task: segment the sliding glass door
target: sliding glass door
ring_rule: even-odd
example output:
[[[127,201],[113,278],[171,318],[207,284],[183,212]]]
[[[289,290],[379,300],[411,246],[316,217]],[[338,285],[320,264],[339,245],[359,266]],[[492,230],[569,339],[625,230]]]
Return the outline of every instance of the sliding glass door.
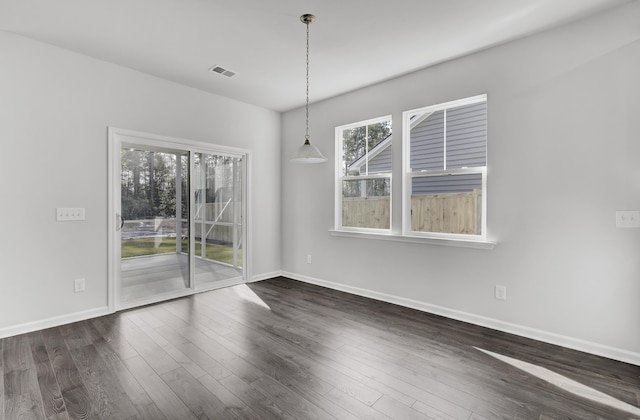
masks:
[[[120,271],[121,275],[120,298],[122,302],[132,301],[183,290],[190,289],[189,256],[189,202],[188,198],[189,184],[189,155],[185,152],[176,152],[137,145],[126,145],[121,150],[121,179],[120,183],[121,209],[120,248],[121,252]]]
[[[208,150],[200,145],[185,144],[138,133],[134,136],[126,130],[110,129],[111,178],[110,201],[115,217],[110,236],[111,297],[113,309],[122,309],[243,282],[245,277],[244,250],[245,233],[244,228],[246,154],[224,151]]]
[[[195,272],[196,287],[198,287],[236,277],[242,274],[242,236],[243,231],[242,214],[242,186],[243,162],[242,158],[206,153],[194,153],[195,210],[194,212]]]

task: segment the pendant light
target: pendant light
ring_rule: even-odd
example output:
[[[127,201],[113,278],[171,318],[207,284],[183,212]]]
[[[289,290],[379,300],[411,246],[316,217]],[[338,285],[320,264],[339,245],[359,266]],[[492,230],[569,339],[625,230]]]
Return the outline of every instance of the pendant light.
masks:
[[[290,160],[291,162],[304,163],[322,163],[328,160],[320,151],[320,150],[310,143],[309,126],[309,24],[315,21],[315,16],[311,14],[305,14],[300,17],[300,19],[306,26],[306,103],[305,107],[306,117],[306,132],[304,144],[299,148],[297,152]]]

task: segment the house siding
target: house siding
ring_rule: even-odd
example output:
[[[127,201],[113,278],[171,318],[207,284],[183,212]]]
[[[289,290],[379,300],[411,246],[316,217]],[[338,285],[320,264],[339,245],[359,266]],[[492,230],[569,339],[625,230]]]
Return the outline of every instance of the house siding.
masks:
[[[446,119],[446,169],[486,166],[486,157],[487,125],[486,120],[487,110],[486,101],[453,108],[442,110],[435,112],[411,130],[411,167],[412,171],[429,170],[440,170],[445,169],[444,161],[445,157],[445,117]]]
[[[411,171],[429,171],[445,169],[445,155],[446,157],[446,169],[457,169],[465,167],[481,167],[486,165],[487,121],[487,102],[481,102],[447,109],[434,112],[411,130]],[[482,188],[482,177],[478,174],[464,174],[466,175],[417,177],[412,180],[412,194],[417,195],[474,191]],[[369,174],[387,172],[391,172],[392,162],[392,149],[389,145],[369,162]],[[366,169],[363,165],[360,169],[360,174],[365,174]],[[445,118],[446,120],[446,155],[445,152]]]
[[[444,111],[440,110],[435,112],[411,130],[411,170],[415,171],[426,170],[440,170],[444,168]]]
[[[466,167],[477,167],[486,166],[487,121],[487,106],[486,102],[482,102],[454,108],[447,110],[447,169]]]
[[[392,143],[389,143],[387,147],[376,156],[369,161],[369,166],[368,170],[369,174],[391,172],[392,168],[392,148],[390,147]],[[360,175],[366,175],[366,167],[364,164],[360,169]]]
[[[414,177],[412,181],[412,195],[469,192],[482,189],[482,174],[472,174],[449,175],[441,176],[436,176]]]

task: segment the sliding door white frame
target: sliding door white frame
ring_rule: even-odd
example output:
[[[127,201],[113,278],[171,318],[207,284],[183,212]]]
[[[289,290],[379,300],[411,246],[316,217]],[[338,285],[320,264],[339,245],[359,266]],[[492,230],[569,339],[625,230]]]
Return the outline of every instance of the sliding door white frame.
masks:
[[[251,219],[249,209],[251,162],[249,150],[223,146],[111,127],[108,127],[108,245],[108,307],[110,312],[125,309],[129,307],[152,303],[162,300],[185,296],[206,290],[200,288],[196,290],[194,281],[195,265],[194,253],[195,243],[193,239],[195,203],[195,182],[190,182],[189,229],[190,233],[189,274],[189,288],[165,295],[160,298],[152,297],[144,301],[136,301],[135,305],[129,305],[121,303],[119,295],[121,282],[120,267],[121,259],[120,236],[119,231],[121,223],[121,197],[120,188],[121,160],[121,148],[131,145],[143,146],[151,150],[156,149],[165,151],[169,150],[182,153],[188,152],[189,156],[190,174],[194,173],[194,161],[193,157],[195,153],[205,153],[243,159],[242,190],[242,216],[243,225],[241,241],[243,245],[242,260],[243,274],[241,284],[251,278],[250,256],[251,252],[250,223]],[[231,285],[223,282],[221,285],[211,284],[211,289],[218,287]]]

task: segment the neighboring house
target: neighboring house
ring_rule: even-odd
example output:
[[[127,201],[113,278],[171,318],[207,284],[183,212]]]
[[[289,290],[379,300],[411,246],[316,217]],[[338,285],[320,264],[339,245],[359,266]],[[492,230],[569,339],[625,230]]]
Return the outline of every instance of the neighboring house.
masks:
[[[487,110],[486,101],[447,109],[438,111],[425,113],[413,117],[411,125],[411,167],[420,171],[443,170],[446,161],[446,169],[470,167],[486,166],[486,149],[487,137],[486,114]],[[412,195],[468,192],[481,189],[481,178],[473,174],[465,176],[428,178],[414,178]],[[364,155],[349,165],[349,173],[358,172],[362,175],[392,172],[392,134],[368,152],[368,156]],[[446,143],[445,140],[445,117],[446,119]]]
[[[352,174],[357,172],[361,175],[366,175],[368,170],[368,174],[391,172],[392,166],[392,149],[391,147],[393,134],[390,135],[370,150],[368,154],[365,154],[348,166],[348,173]],[[367,159],[368,161],[368,169],[367,167]]]

